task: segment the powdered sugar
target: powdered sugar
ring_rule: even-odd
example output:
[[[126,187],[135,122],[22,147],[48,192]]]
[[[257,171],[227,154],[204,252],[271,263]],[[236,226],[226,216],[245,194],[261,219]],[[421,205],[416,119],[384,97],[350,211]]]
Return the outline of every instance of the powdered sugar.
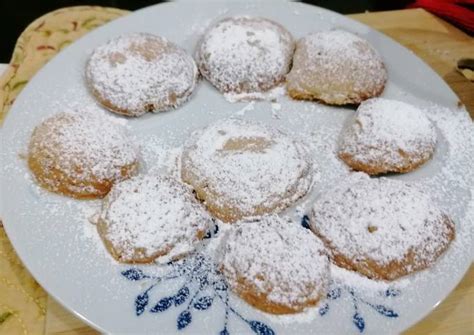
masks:
[[[29,152],[30,159],[36,159],[41,167],[41,182],[47,184],[48,188],[54,190],[65,185],[60,183],[70,183],[70,188],[75,188],[75,192],[94,192],[94,182],[100,182],[106,180],[114,181],[124,178],[122,169],[137,163],[138,157],[138,148],[134,145],[131,137],[125,127],[118,125],[115,119],[106,115],[101,111],[96,109],[87,109],[74,112],[59,113],[48,118],[34,130],[30,141]],[[59,170],[64,179],[59,180],[57,175],[49,173]]]
[[[312,162],[307,159],[307,150],[305,146],[278,130],[270,128],[258,123],[233,119],[228,119],[211,125],[201,131],[196,132],[185,146],[182,162],[182,177],[198,191],[203,190],[204,201],[214,207],[231,209],[232,216],[240,217],[285,208],[308,191],[311,185],[313,177],[313,171]]]
[[[235,113],[236,115],[243,116],[247,111],[251,111],[255,109],[254,108],[255,103],[256,102],[252,101],[249,103],[244,107],[240,110]]]
[[[140,176],[115,185],[105,200],[99,220],[99,230],[104,232],[102,238],[112,244],[115,256],[124,261],[138,261],[143,258],[152,260],[157,257],[159,262],[166,262],[194,250],[196,244],[210,226],[211,219],[194,198],[190,189],[173,179],[167,177],[151,176]],[[105,227],[101,230],[100,225]]]
[[[150,174],[168,175],[179,178],[179,172],[178,164],[180,160],[180,156],[182,149],[181,147],[173,147],[165,143],[161,137],[156,135],[148,135],[140,134],[140,138],[137,138],[137,144],[140,145],[141,151],[141,169],[143,173]]]
[[[357,289],[358,293],[362,293],[364,296],[373,298],[382,293],[384,293],[388,290],[394,290],[398,292],[405,289],[410,284],[414,277],[407,277],[401,278],[395,281],[383,281],[370,279],[356,272],[345,269],[331,263],[330,268],[332,285],[336,287],[348,287]]]
[[[263,92],[257,92],[229,93],[225,93],[224,96],[227,101],[233,103],[243,101],[263,100],[268,101],[276,101],[280,97],[286,94],[286,90],[284,85],[280,85],[268,90]]]
[[[244,16],[238,16],[221,20],[207,31],[198,47],[197,54],[197,61],[202,75],[222,92],[232,92],[236,93],[265,91],[275,86],[284,80],[284,76],[289,70],[294,44],[291,34],[278,24],[267,19]]]
[[[469,206],[469,204],[474,202],[473,196],[474,192],[474,160],[474,125],[471,118],[464,109],[451,109],[436,105],[432,105],[427,108],[429,117],[434,123],[439,131],[440,142],[442,141],[446,144],[446,148],[440,154],[443,158],[438,158],[442,164],[431,174],[422,178],[411,177],[410,174],[402,176],[410,180],[418,180],[422,186],[443,209],[453,215],[456,223],[470,219],[464,213]],[[441,143],[437,143],[439,148]],[[466,224],[457,226],[466,226]]]
[[[114,111],[125,115],[139,116],[149,111],[157,112],[167,110],[180,105],[189,97],[193,90],[197,79],[197,67],[193,59],[182,49],[163,38],[149,34],[136,33],[117,37],[99,47],[92,54],[87,65],[86,72],[87,81],[94,93],[104,105]]]
[[[352,123],[343,131],[339,154],[350,156],[353,161],[376,166],[386,166],[386,171],[397,171],[417,162],[427,160],[433,153],[436,143],[436,133],[433,125],[421,110],[409,104],[399,101],[380,98],[376,98],[363,102],[359,107]]]
[[[330,248],[352,260],[362,260],[371,259],[382,264],[387,264],[392,261],[399,261],[404,259],[411,250],[415,254],[412,260],[414,269],[418,268],[418,263],[432,263],[438,255],[440,249],[444,249],[449,242],[449,236],[452,229],[452,223],[446,220],[446,215],[434,205],[430,197],[415,185],[385,178],[373,179],[356,175],[348,183],[335,188],[317,200],[313,208],[312,228],[327,241]]]
[[[222,263],[225,275],[231,287],[238,292],[244,290],[241,286],[244,280],[247,289],[257,289],[256,294],[263,294],[268,301],[298,309],[304,308],[309,301],[316,301],[325,295],[328,282],[329,268],[328,260],[322,243],[309,231],[302,228],[299,224],[277,216],[265,216],[254,222],[239,222],[229,234]]]

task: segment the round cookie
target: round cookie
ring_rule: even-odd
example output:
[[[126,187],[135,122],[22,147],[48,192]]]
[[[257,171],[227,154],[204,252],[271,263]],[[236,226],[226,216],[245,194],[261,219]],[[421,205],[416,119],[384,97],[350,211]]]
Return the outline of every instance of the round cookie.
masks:
[[[114,183],[132,176],[138,171],[138,150],[132,142],[125,128],[115,122],[112,118],[92,112],[69,112],[56,114],[48,118],[35,128],[30,139],[27,158],[29,167],[39,185],[50,191],[76,198],[83,199],[101,198],[107,194]]]
[[[314,33],[298,40],[293,60],[293,66],[287,77],[287,92],[293,99],[316,100],[333,105],[357,104],[366,99],[380,95],[384,88],[387,78],[387,72],[380,56],[365,39],[351,33],[340,30],[334,30]]]
[[[307,193],[311,186],[313,178],[313,165],[309,158],[309,153],[304,145],[280,131],[255,122],[233,119],[227,119],[213,124],[194,133],[191,138],[185,145],[181,160],[181,179],[192,186],[198,199],[202,200],[209,211],[216,217],[225,222],[233,222],[242,218],[260,215],[282,210]]]
[[[363,171],[371,175],[375,175],[392,172],[403,173],[411,171],[423,164],[431,158],[434,152],[436,144],[436,134],[434,126],[421,110],[411,105],[399,101],[380,98],[375,98],[363,102],[358,108],[353,121],[343,132],[338,155],[345,163],[355,170]]]
[[[277,23],[261,17],[236,16],[221,20],[210,28],[203,37],[197,47],[197,61],[201,74],[222,93],[250,93],[267,91],[283,82],[290,68],[294,47],[294,42],[290,33],[283,27]]]
[[[331,259],[337,266],[356,271],[372,279],[393,280],[431,266],[441,254],[445,252],[455,236],[455,227],[451,219],[436,206],[428,195],[414,185],[386,178],[372,179],[368,178],[352,181],[334,189],[320,197],[314,205],[310,220],[310,227],[317,236],[321,238],[331,253]]]
[[[308,230],[301,227],[298,223],[286,220],[275,215],[264,216],[255,222],[237,222],[227,237],[221,267],[231,289],[249,304],[265,312],[275,314],[288,314],[300,312],[305,308],[314,306],[325,297],[329,279],[329,261],[323,243]]]
[[[186,53],[183,49],[161,37],[144,33],[135,33],[117,37],[95,49],[88,61],[85,73],[87,83],[96,99],[110,111],[129,116],[140,116],[148,112],[155,112],[166,111],[179,106],[187,100],[194,90],[198,76],[197,67],[192,57]]]
[[[104,201],[100,215],[97,221],[98,232],[110,254],[118,261],[124,263],[149,263],[155,260],[166,262],[177,259],[193,251],[198,243],[205,235],[212,220],[203,207],[197,202],[189,188],[178,181],[168,177],[151,176],[138,176],[115,185]]]

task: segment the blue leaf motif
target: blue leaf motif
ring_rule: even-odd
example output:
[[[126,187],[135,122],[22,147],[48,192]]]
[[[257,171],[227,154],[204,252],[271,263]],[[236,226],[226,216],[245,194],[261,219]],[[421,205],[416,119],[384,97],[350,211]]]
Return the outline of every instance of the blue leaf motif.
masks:
[[[195,265],[194,269],[196,270],[200,269],[203,265],[204,264],[206,263],[206,259],[201,255],[197,255],[195,258]]]
[[[221,291],[226,291],[227,289],[227,285],[225,281],[224,280],[220,280],[216,282],[215,281],[214,285],[213,285],[216,290]]]
[[[205,296],[200,298],[194,303],[194,308],[200,310],[207,310],[212,305],[213,301],[213,297],[209,296]]]
[[[376,305],[372,307],[379,313],[387,317],[398,317],[399,315],[397,313],[390,309],[382,305]]]
[[[309,224],[310,220],[308,216],[309,215],[304,215],[302,218],[301,224],[304,228],[309,229],[310,229],[310,225]]]
[[[353,322],[361,333],[364,331],[365,326],[365,322],[363,318],[360,314],[356,312],[353,317]]]
[[[385,292],[385,296],[388,297],[395,297],[401,294],[400,290],[393,288],[388,288]]]
[[[327,298],[333,300],[338,299],[341,295],[341,290],[340,288],[336,288],[331,290],[330,290],[327,295]]]
[[[208,239],[212,237],[212,236],[217,234],[219,230],[219,228],[217,224],[215,224],[213,230],[213,232],[210,231],[212,230],[208,230],[206,234],[203,238],[206,239]]]
[[[149,300],[148,291],[147,291],[142,294],[137,296],[135,302],[136,315],[138,316],[142,314],[148,304]]]
[[[324,306],[319,309],[319,312],[320,316],[324,316],[329,310],[329,306],[330,305],[326,304]]]
[[[139,269],[132,268],[125,271],[121,272],[122,275],[129,280],[134,281],[140,280],[148,277]]]
[[[173,299],[174,298],[169,297],[165,297],[158,301],[158,302],[150,311],[150,312],[155,313],[157,313],[165,311],[171,306]]]
[[[247,324],[256,335],[275,335],[274,330],[265,324],[259,321],[246,319],[236,310],[230,306],[228,296],[225,292],[228,290],[228,285],[222,276],[216,264],[201,254],[197,253],[188,259],[167,263],[174,268],[167,275],[160,277],[144,273],[141,269],[135,268],[131,268],[121,271],[120,274],[126,279],[132,281],[138,281],[144,279],[154,281],[148,288],[136,297],[134,303],[137,317],[141,315],[146,311],[157,313],[163,312],[174,306],[185,304],[187,305],[186,309],[181,311],[176,320],[177,324],[177,331],[186,328],[192,321],[192,309],[201,310],[209,310],[217,299],[224,304],[226,309],[225,320],[223,329],[218,333],[221,335],[230,335],[227,326],[228,320],[230,315],[234,315],[238,320]],[[164,282],[178,277],[185,277],[187,284],[180,288],[175,295],[163,297],[157,302],[153,302],[152,307],[148,308],[151,298],[149,294],[155,287]],[[193,296],[190,300],[191,292],[190,287],[194,288],[193,289]],[[217,225],[213,234],[217,233],[218,227]],[[204,292],[209,292],[204,296],[199,295]],[[194,290],[195,286],[198,290]],[[224,292],[223,296],[220,292]],[[189,304],[185,302],[189,300]]]
[[[179,331],[189,325],[192,321],[192,316],[190,311],[189,310],[185,310],[179,314],[177,321],[177,327]]]
[[[203,239],[207,239],[211,238],[212,234],[210,230],[209,229],[206,233],[206,234],[203,238]]]
[[[275,333],[272,329],[263,323],[258,321],[250,321],[248,322],[251,328],[256,334],[261,335],[274,335]]]
[[[178,306],[185,302],[189,296],[189,291],[188,287],[185,286],[181,288],[174,297],[174,302],[175,306]]]
[[[203,276],[198,279],[199,280],[200,290],[203,290],[209,283],[207,276]]]

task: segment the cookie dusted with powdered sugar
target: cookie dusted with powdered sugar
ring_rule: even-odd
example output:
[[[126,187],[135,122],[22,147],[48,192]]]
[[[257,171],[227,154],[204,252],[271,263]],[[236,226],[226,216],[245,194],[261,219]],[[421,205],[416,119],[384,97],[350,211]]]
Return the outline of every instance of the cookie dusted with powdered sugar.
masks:
[[[329,261],[323,243],[308,230],[302,227],[298,223],[273,215],[269,215],[252,222],[237,222],[227,237],[221,267],[231,289],[249,304],[263,311],[274,314],[288,314],[300,312],[305,308],[314,306],[325,297],[329,278]]]
[[[138,150],[125,128],[110,117],[105,115],[100,111],[78,111],[76,112],[58,113],[46,119],[35,128],[30,139],[27,158],[29,167],[39,185],[50,191],[76,198],[86,199],[103,197],[107,194],[114,183],[129,178],[138,172]]]
[[[332,260],[337,266],[356,271],[372,279],[394,280],[398,278],[429,267],[446,251],[455,236],[455,226],[449,217],[435,205],[430,196],[413,184],[385,178],[376,179],[363,178],[352,180],[324,194],[315,202],[310,219],[310,227],[317,236],[321,238],[331,253]]]
[[[195,250],[196,245],[204,236],[210,225],[212,220],[203,207],[197,202],[189,188],[178,181],[168,177],[154,176],[138,176],[115,185],[104,201],[101,212],[97,221],[97,229],[107,249],[116,260],[123,263],[149,263],[154,261],[165,262],[177,259]]]
[[[189,98],[195,88],[198,75],[197,67],[192,57],[179,47],[162,37],[144,33],[135,33],[117,37],[94,50],[87,64],[85,73],[87,83],[92,93],[100,103],[113,112],[129,116],[140,116],[148,112],[155,112],[166,111],[180,106]]]
[[[436,132],[433,124],[421,110],[409,104],[399,101],[380,98],[374,98],[364,102],[359,106],[352,122],[343,131],[338,155],[345,163],[355,170],[363,171],[371,175],[375,175],[392,172],[403,173],[411,171],[428,161],[433,155],[436,145]]]
[[[293,66],[287,77],[287,92],[293,99],[316,100],[333,105],[357,104],[366,99],[380,95],[384,88],[387,78],[387,72],[381,57],[375,49],[364,39],[347,31],[333,30],[313,33],[299,40],[297,44],[293,60]]]
[[[181,162],[181,179],[192,186],[197,196],[214,216],[225,222],[233,222],[242,218],[280,211],[289,206],[308,192],[313,182],[313,164],[306,146],[277,129],[256,122],[233,119],[227,119],[215,123],[194,133],[184,146]]]
[[[236,16],[221,20],[214,25],[205,33],[197,47],[197,61],[201,74],[222,93],[250,93],[266,91],[276,86],[283,81],[290,68],[294,47],[294,42],[290,33],[279,24],[265,18],[244,16]]]

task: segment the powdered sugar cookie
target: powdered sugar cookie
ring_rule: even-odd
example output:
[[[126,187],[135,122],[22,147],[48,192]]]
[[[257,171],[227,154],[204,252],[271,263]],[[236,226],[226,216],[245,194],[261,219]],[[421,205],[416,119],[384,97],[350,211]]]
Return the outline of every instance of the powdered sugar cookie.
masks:
[[[220,91],[224,93],[249,93],[266,91],[276,86],[283,81],[290,68],[294,46],[294,42],[290,33],[280,25],[270,20],[259,17],[238,16],[223,19],[210,28],[203,37],[197,48],[197,62],[201,73],[208,80]]]
[[[127,263],[149,263],[156,259],[161,262],[165,262],[179,258],[193,251],[198,243],[204,236],[212,220],[201,205],[195,199],[190,189],[178,181],[168,177],[153,176],[138,176],[115,185],[104,201],[97,225],[98,232],[111,255],[120,262]]]
[[[202,130],[196,132],[187,143],[183,151],[181,175],[183,181],[191,185],[194,189],[198,198],[203,201],[209,211],[218,218],[226,222],[232,222],[243,218],[282,210],[307,193],[311,186],[313,177],[313,168],[312,163],[308,158],[309,154],[305,146],[282,132],[255,122],[232,119],[227,119],[210,125]]]
[[[342,185],[323,195],[314,203],[310,223],[310,227],[323,241],[331,252],[332,261],[337,265],[375,279],[393,280],[431,266],[448,247],[455,236],[455,228],[451,219],[436,206],[428,195],[414,185],[395,180],[383,178],[377,179],[365,178]]]
[[[128,178],[136,173],[138,169],[138,151],[124,127],[116,123],[109,117],[90,112],[76,112],[74,113],[59,113],[48,118],[35,128],[30,139],[28,154],[28,165],[38,184],[47,190],[76,198],[100,198],[106,195],[115,182]]]
[[[436,144],[436,134],[434,126],[421,110],[411,105],[399,101],[379,98],[375,98],[363,102],[359,107],[352,123],[343,131],[342,138],[338,154],[340,158],[355,170],[363,171],[372,175],[391,172],[396,172],[400,173],[412,171],[432,157]]]
[[[314,33],[298,40],[293,60],[293,66],[287,77],[287,90],[292,99],[317,100],[330,104],[338,105],[349,104],[356,104],[366,99],[380,95],[384,88],[387,77],[387,73],[381,57],[369,42],[358,36],[342,30],[333,30]]]
[[[227,237],[221,267],[231,289],[249,304],[263,311],[274,314],[287,314],[301,312],[304,308],[316,305],[321,299],[325,297],[329,273],[329,261],[323,243],[308,230],[303,228],[297,223],[279,217],[275,215],[261,217],[257,222],[237,222]]]
[[[114,112],[130,116],[139,116],[149,112],[159,112],[178,107],[186,101],[194,90],[198,74],[197,67],[192,57],[186,53],[183,49],[161,37],[143,33],[135,33],[117,37],[94,50],[87,64],[86,71],[86,80],[93,94],[102,105]]]

